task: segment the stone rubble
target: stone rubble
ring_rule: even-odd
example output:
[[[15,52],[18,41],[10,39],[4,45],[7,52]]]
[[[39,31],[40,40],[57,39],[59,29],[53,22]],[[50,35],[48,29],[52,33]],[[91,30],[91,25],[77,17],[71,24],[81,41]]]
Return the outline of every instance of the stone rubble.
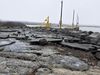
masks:
[[[83,58],[87,60],[86,61],[82,59],[78,58],[80,57],[76,57],[72,54],[75,52],[71,53],[70,50],[72,49],[67,48],[67,46],[65,50],[63,49],[65,47],[61,46],[62,45],[57,43],[49,44],[47,46],[47,41],[43,39],[39,41],[40,43],[40,45],[31,45],[30,46],[29,41],[38,38],[43,38],[41,37],[43,34],[43,37],[47,37],[51,38],[55,43],[55,38],[59,37],[61,41],[65,38],[62,37],[66,37],[66,41],[68,41],[75,42],[80,41],[78,36],[74,36],[78,38],[74,38],[73,40],[67,39],[68,37],[66,35],[70,36],[68,34],[64,35],[61,33],[69,33],[71,36],[75,34],[79,35],[80,32],[77,33],[77,31],[75,32],[68,32],[65,30],[61,32],[56,32],[55,30],[51,29],[51,31],[48,31],[48,33],[43,29],[41,29],[37,31],[38,27],[37,29],[26,28],[26,29],[19,30],[17,34],[16,32],[16,36],[12,37],[15,32],[13,33],[12,31],[11,36],[9,33],[10,38],[8,37],[5,39],[3,38],[4,41],[9,39],[15,41],[15,43],[1,47],[0,48],[0,75],[100,75],[100,69],[96,67],[95,69],[90,67],[92,66],[88,64],[88,58],[86,59],[87,58]],[[69,49],[68,55],[64,54],[63,55],[60,51],[64,52],[66,50],[67,52],[67,50]],[[27,39],[22,40],[23,37],[19,35],[27,36],[27,34],[29,38]],[[17,35],[21,37],[20,38],[16,40]],[[53,35],[56,34],[55,36],[51,36],[52,34],[52,32],[54,32]],[[98,67],[100,67],[100,62],[98,62]],[[0,32],[1,34],[6,33],[4,32]],[[1,40],[0,38],[0,43],[2,43]],[[56,41],[59,41],[58,38]],[[87,38],[83,38],[81,39],[85,39]],[[50,34],[50,36],[47,35]],[[34,35],[37,34],[39,35]],[[86,36],[88,35],[87,33]],[[26,35],[23,35],[24,34]],[[45,36],[44,35],[45,33]],[[58,34],[60,35],[57,35]],[[80,56],[81,58],[81,55]]]

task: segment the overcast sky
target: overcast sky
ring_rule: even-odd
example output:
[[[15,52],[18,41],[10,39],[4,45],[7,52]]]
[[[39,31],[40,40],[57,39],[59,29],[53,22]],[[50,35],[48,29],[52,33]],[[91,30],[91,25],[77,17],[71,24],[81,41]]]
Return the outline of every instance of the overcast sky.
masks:
[[[43,22],[46,16],[50,16],[50,22],[57,23],[59,23],[60,7],[60,2],[61,0],[0,0],[0,20],[7,20],[22,21],[39,22]],[[80,20],[80,24],[91,24],[100,25],[100,0],[63,0],[64,1],[63,16],[63,23],[71,24],[72,22],[72,12],[74,8],[76,11],[76,15],[78,12]]]

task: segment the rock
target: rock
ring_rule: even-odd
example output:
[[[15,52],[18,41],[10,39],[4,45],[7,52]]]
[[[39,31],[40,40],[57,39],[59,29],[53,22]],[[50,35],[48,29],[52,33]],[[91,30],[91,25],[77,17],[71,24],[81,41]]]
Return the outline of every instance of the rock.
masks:
[[[47,40],[45,39],[40,39],[39,42],[40,45],[44,45],[43,46],[48,44]]]
[[[95,53],[95,57],[100,60],[100,51],[98,51]]]
[[[40,66],[38,62],[25,61],[23,60],[14,59],[8,58],[10,59],[6,58],[0,57],[0,73],[4,73],[7,75],[29,75],[29,73],[34,71]],[[1,75],[3,74],[0,74]]]
[[[14,40],[17,41],[15,43],[8,46],[6,46],[4,47],[4,51],[5,51],[18,52],[26,50],[30,50],[30,48],[28,48],[28,44],[24,42],[18,40]]]
[[[13,58],[17,59],[28,60],[32,61],[36,60],[37,56],[37,55],[30,53],[31,54],[27,53],[22,53],[10,52],[0,52],[0,56],[2,57]]]
[[[0,34],[0,39],[5,39],[9,38],[9,35],[7,34]]]
[[[73,71],[62,68],[54,68],[53,70],[53,74],[56,75],[88,75],[84,73],[86,72],[77,71]]]
[[[67,61],[65,60],[61,60],[61,63],[65,66],[63,67],[68,68],[72,70],[80,70],[81,71],[88,70],[88,65],[82,61],[78,60],[80,59],[73,58],[71,59],[67,59]],[[74,61],[74,59],[75,59],[75,60]]]
[[[4,49],[5,48],[0,48],[0,51],[3,51]]]
[[[33,53],[39,56],[47,57],[53,54],[58,54],[60,53],[56,50],[54,49],[56,48],[49,46],[45,46],[47,47],[44,47],[40,50],[32,50],[32,54]]]
[[[100,33],[96,32],[94,33],[92,33],[92,34],[88,36],[88,38],[90,42],[90,43],[95,44],[97,44],[100,38]]]
[[[49,43],[61,43],[62,39],[54,38],[38,38],[36,39],[32,39],[30,42],[31,45],[43,45],[43,46],[48,44]]]
[[[100,61],[98,61],[97,63],[97,67],[98,65],[100,68]]]
[[[0,47],[10,45],[14,43],[16,42],[14,41],[10,41],[6,40],[8,41],[4,40],[6,41],[3,40],[1,41],[0,42]]]
[[[36,75],[46,75],[52,72],[50,69],[46,68],[39,68],[35,74]]]
[[[15,38],[18,40],[27,40],[28,38],[28,36],[20,35]]]
[[[57,54],[60,53],[56,50],[54,49],[56,48],[52,47],[47,46],[42,49],[40,50],[44,53],[41,55],[45,56],[49,56],[53,54]]]
[[[49,56],[47,57],[40,56],[38,59],[39,61],[44,62],[49,62],[50,58]]]
[[[88,33],[90,36],[93,32],[94,31],[89,31]]]
[[[61,42],[61,45],[71,48],[84,50],[85,51],[91,51],[90,48],[94,48],[92,46],[94,45],[90,44],[84,44],[74,43],[64,42],[65,41]]]
[[[90,69],[89,68],[88,64],[87,64],[83,61],[82,61],[75,57],[71,56],[55,55],[52,55],[50,61],[49,59],[50,62],[49,63],[53,66],[57,65],[55,66],[58,67],[58,66],[61,67],[73,70],[77,70],[82,71]]]

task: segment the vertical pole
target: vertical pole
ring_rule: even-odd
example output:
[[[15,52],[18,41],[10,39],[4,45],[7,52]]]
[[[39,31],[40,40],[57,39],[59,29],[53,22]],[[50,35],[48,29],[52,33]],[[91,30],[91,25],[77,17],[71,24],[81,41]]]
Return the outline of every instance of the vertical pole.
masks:
[[[77,13],[76,25],[76,30],[79,30],[79,17]]]
[[[77,15],[76,26],[80,25],[79,24],[79,17],[77,13]]]
[[[75,10],[73,10],[73,16],[72,23],[72,27],[74,27],[74,22],[75,14]]]
[[[63,5],[63,1],[61,1],[61,10],[60,19],[59,26],[60,24],[60,29],[62,29],[62,17]]]

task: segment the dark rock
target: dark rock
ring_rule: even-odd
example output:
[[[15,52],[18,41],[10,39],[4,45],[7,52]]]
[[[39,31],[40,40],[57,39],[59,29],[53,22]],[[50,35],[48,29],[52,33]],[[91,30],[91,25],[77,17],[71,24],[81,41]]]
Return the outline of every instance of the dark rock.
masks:
[[[5,48],[0,48],[0,51],[3,51],[4,49]]]
[[[94,54],[96,58],[100,60],[100,51],[96,51],[98,52],[94,52],[96,53]]]
[[[40,45],[44,45],[43,46],[48,44],[48,41],[45,39],[40,39],[39,42]]]
[[[49,43],[59,43],[63,40],[62,39],[52,38],[40,38],[36,39],[32,39],[30,42],[31,45],[47,45]]]
[[[89,39],[90,43],[95,44],[97,44],[100,39],[100,33],[99,33],[95,32],[97,33],[92,33],[92,34],[88,36],[88,41]]]
[[[89,31],[88,34],[90,35],[94,32],[91,31]]]
[[[81,41],[82,40],[86,40],[87,34],[85,33],[81,33],[80,36]]]
[[[64,40],[61,44],[61,45],[71,48],[79,49],[87,51],[90,51],[90,47],[91,49],[93,45],[89,44],[84,44],[74,43],[64,42]]]

